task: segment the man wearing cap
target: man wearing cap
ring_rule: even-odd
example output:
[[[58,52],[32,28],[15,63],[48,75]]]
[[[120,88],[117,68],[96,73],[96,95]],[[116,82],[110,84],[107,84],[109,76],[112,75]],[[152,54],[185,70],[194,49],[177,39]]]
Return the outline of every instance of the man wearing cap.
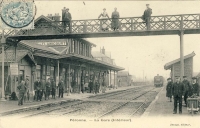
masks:
[[[25,81],[23,79],[21,82],[17,87],[17,88],[19,91],[19,96],[18,105],[23,105],[23,101],[24,95],[26,91]]]
[[[56,99],[55,98],[56,88],[56,84],[53,78],[52,77],[51,84],[52,96],[52,98]]]
[[[182,82],[184,86],[184,100],[186,107],[187,105],[187,100],[190,88],[190,84],[188,80],[187,81],[187,76],[183,76],[183,81]]]
[[[70,23],[72,18],[71,13],[69,13],[69,8],[64,7],[64,9],[62,11],[62,20],[64,21],[63,24],[64,30],[66,30],[67,25],[69,28],[69,32],[71,32],[71,27]]]
[[[180,78],[179,76],[176,76],[176,81],[173,85],[172,90],[172,94],[174,98],[174,113],[172,114],[176,114],[177,112],[177,101],[179,104],[179,114],[182,114],[182,97],[184,93],[184,85],[181,83]]]
[[[24,98],[24,101],[26,101],[26,98],[28,102],[30,98],[30,93],[29,84],[29,80],[28,75],[25,81],[26,90]]]
[[[166,89],[167,92],[166,95],[169,99],[170,97],[170,102],[172,102],[171,98],[172,100],[172,88],[173,84],[170,77],[169,79],[168,77],[167,81],[168,81]]]
[[[51,82],[49,77],[48,79],[45,85],[46,85],[46,97],[45,95],[46,99],[49,99],[49,97],[51,89]]]
[[[152,10],[149,6],[149,4],[146,4],[146,10],[145,10],[143,15],[142,18],[144,20],[146,24],[147,30],[150,30],[150,20],[152,12]]]
[[[196,77],[192,77],[192,95],[200,96],[199,95],[199,84],[197,82],[197,78]]]
[[[36,101],[40,100],[40,92],[41,86],[40,77],[37,77],[37,81],[34,82],[34,89],[35,93],[34,100],[38,100]]]

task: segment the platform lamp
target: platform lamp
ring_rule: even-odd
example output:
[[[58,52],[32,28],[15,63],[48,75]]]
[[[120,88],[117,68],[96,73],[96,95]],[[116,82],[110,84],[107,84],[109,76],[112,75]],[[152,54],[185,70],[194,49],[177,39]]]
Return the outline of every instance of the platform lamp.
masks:
[[[4,35],[4,30],[2,30],[2,36],[1,40],[2,52],[2,88],[1,97],[1,101],[7,101],[5,99],[5,95],[4,82],[4,46],[6,43],[6,41]]]

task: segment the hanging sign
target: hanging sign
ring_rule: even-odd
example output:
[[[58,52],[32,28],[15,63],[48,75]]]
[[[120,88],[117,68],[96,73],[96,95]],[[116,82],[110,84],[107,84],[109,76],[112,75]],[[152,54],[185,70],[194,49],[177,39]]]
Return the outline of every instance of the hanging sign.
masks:
[[[18,63],[10,63],[10,67],[11,75],[18,75],[18,69],[19,71],[18,67]]]

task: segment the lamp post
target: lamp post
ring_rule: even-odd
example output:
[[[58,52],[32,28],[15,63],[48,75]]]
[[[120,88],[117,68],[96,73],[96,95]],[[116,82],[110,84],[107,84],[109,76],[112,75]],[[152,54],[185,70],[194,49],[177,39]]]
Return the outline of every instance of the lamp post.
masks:
[[[4,35],[4,30],[2,30],[2,36],[1,40],[2,50],[2,90],[1,101],[7,101],[5,99],[5,95],[4,82],[4,46],[6,41]]]

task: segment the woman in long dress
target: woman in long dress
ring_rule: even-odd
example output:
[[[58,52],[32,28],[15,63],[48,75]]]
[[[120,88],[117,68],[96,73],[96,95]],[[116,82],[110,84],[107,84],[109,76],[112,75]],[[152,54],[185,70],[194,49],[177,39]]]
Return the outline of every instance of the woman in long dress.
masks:
[[[101,17],[102,21],[101,19],[102,25],[102,30],[104,31],[108,30],[108,19],[106,18],[110,18],[109,17],[107,13],[105,8],[104,8],[102,13],[99,15],[98,19],[100,19]]]
[[[117,12],[117,7],[116,9],[115,7],[114,12],[112,12],[112,17],[111,15],[112,21],[111,26],[114,31],[118,29],[119,29],[119,19],[118,19],[120,16],[118,10]]]

